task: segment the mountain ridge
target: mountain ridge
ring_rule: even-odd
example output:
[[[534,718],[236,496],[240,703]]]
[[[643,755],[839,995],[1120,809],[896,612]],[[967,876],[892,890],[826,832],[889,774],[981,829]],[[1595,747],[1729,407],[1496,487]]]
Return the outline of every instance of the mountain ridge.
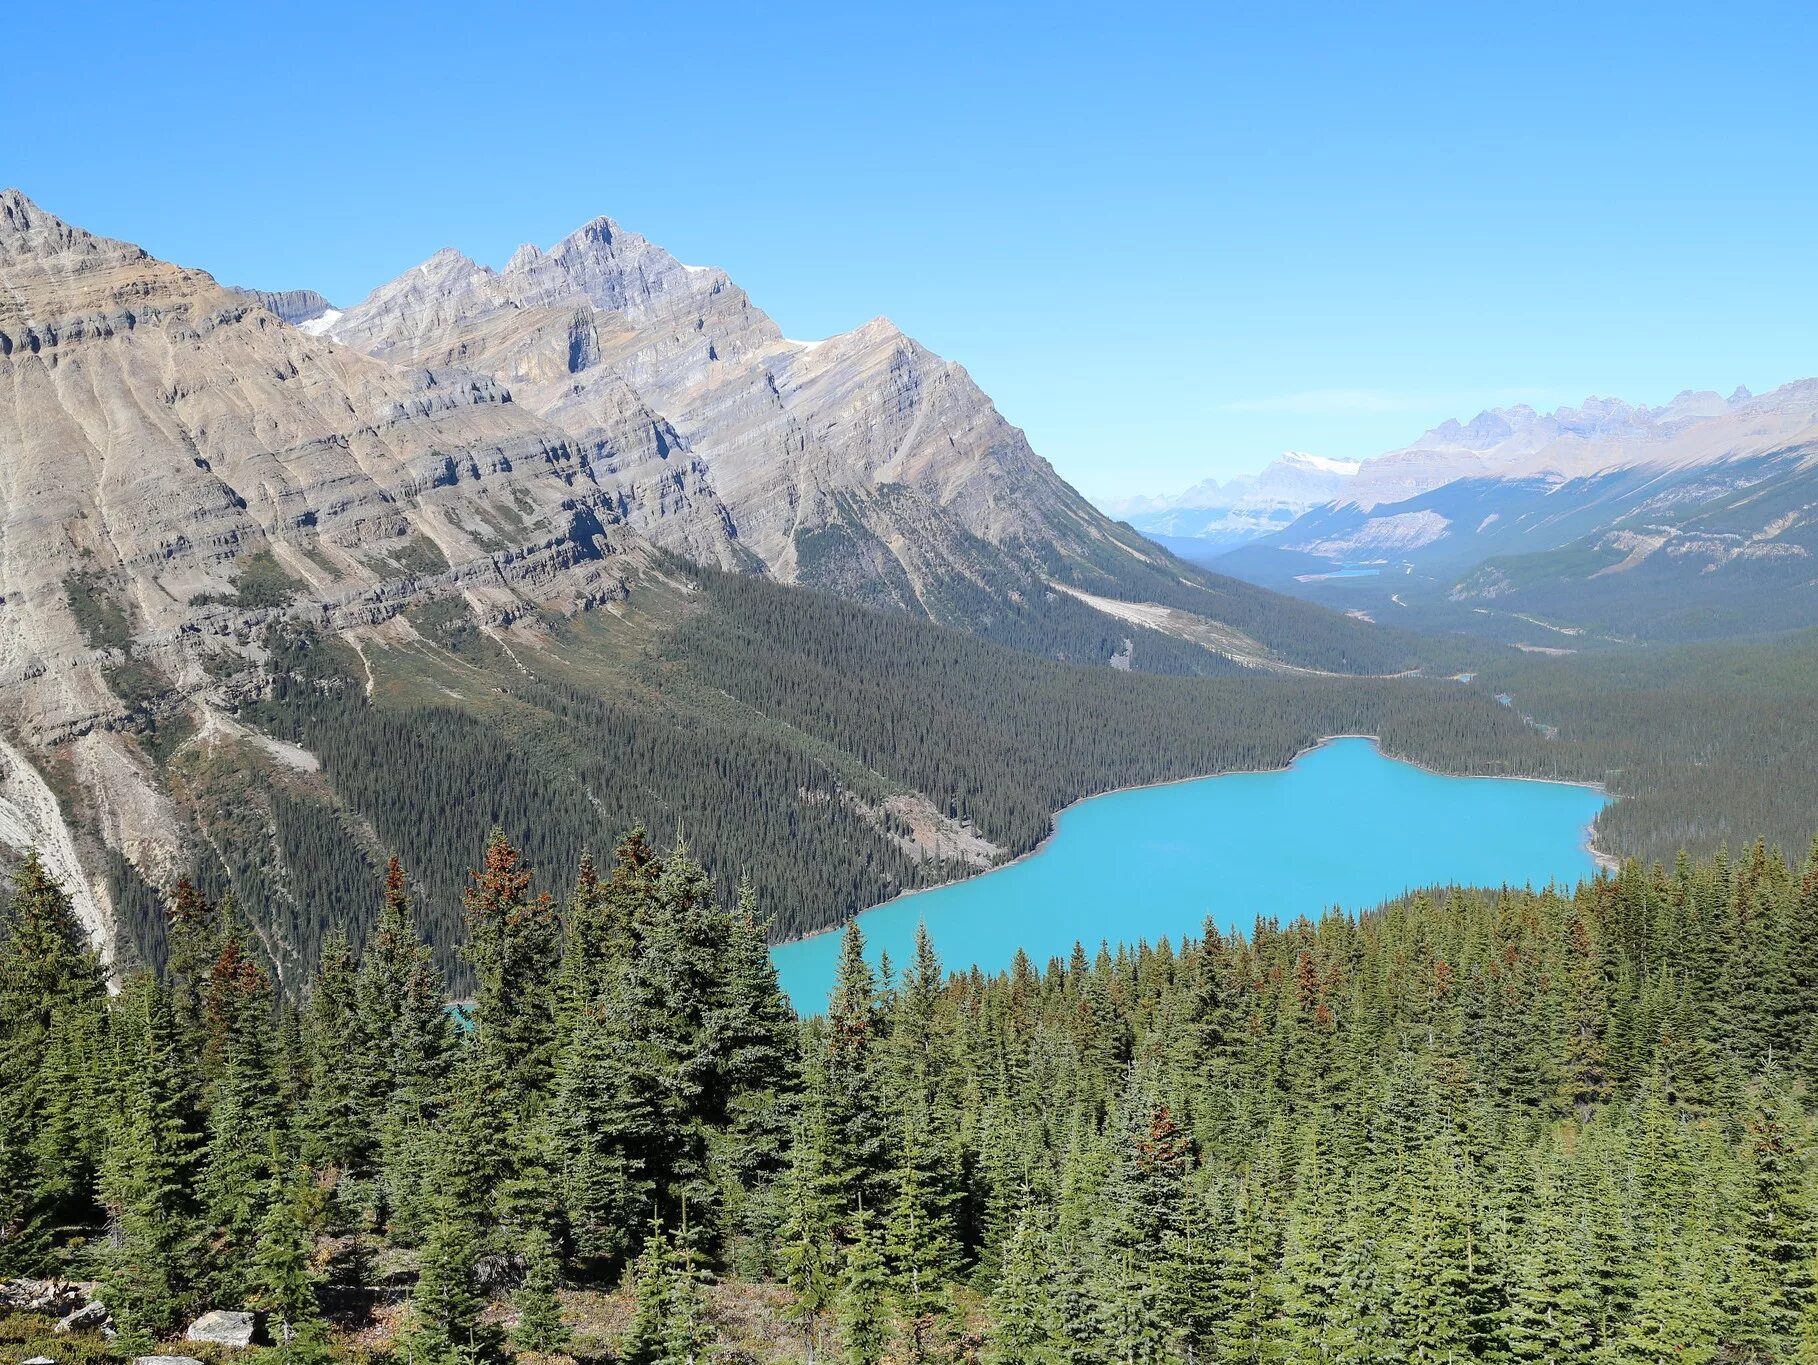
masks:
[[[816,898],[793,922],[902,889],[935,857],[903,827],[958,828],[1002,780],[981,772],[936,807],[845,732],[821,736],[688,673],[728,624],[716,615],[772,600],[705,590],[715,570],[844,596],[830,619],[858,632],[865,604],[964,628],[991,648],[958,655],[1021,677],[1007,653],[1105,669],[1257,678],[1278,665],[1375,674],[1405,666],[1409,640],[1240,582],[1200,573],[1105,519],[1063,483],[957,367],[879,320],[812,346],[787,341],[721,272],[687,268],[601,220],[549,252],[515,252],[516,274],[484,271],[456,253],[342,314],[319,294],[247,291],[64,222],[13,190],[0,195],[0,852],[37,844],[85,888],[90,927],[133,925],[137,950],[157,959],[157,889],[185,871],[276,908],[258,930],[274,963],[321,929],[322,898],[370,880],[388,844],[433,845],[456,778],[504,772],[493,820],[558,820],[571,840],[601,808],[630,823],[655,808],[682,812],[729,869],[766,861]],[[425,773],[424,811],[409,817],[372,805],[371,754],[414,766],[432,749],[451,770]],[[1164,632],[1129,619],[1122,602],[1151,603],[1217,627]],[[1030,825],[1036,788],[1023,781],[996,819],[996,836]],[[1071,784],[1130,771],[1082,749]],[[715,776],[716,807],[676,785],[676,768]],[[901,637],[945,658],[950,630]],[[1064,673],[1031,675],[1054,696],[1078,689]],[[654,408],[632,381],[641,377],[676,415]],[[372,352],[336,339],[366,327]],[[880,689],[903,685],[874,661]]]

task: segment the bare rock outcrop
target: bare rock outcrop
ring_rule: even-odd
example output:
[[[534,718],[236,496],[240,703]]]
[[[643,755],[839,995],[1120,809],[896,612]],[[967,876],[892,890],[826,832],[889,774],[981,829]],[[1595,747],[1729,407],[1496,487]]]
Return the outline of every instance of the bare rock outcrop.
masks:
[[[381,359],[480,369],[510,386],[515,398],[576,436],[614,432],[621,479],[641,491],[639,529],[659,542],[698,551],[672,523],[704,528],[709,545],[726,530],[773,575],[910,606],[928,605],[926,588],[949,579],[989,577],[995,555],[1119,553],[1119,535],[1039,458],[961,367],[932,354],[883,318],[818,343],[790,341],[723,271],[682,264],[648,240],[602,217],[545,251],[526,245],[499,272],[445,249],[338,317],[327,334]],[[658,465],[685,452],[684,476]],[[644,447],[627,432],[650,435]]]

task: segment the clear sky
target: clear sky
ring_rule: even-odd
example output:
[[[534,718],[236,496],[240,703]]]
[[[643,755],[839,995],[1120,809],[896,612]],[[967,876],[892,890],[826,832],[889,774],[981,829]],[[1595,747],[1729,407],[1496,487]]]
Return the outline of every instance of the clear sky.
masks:
[[[121,4],[13,5],[0,28],[8,85],[0,174],[56,214],[240,284],[317,288],[344,304],[447,244],[497,265],[524,239],[547,244],[602,211],[693,262],[723,265],[793,337],[816,338],[886,313],[935,350],[963,362],[1060,470],[1091,494],[1159,490],[1257,467],[1287,447],[1354,458],[1400,444],[1443,418],[1514,400],[1549,406],[1597,392],[1659,403],[1682,387],[1764,387],[1818,373],[1818,20],[1809,6],[1449,4],[1038,5],[684,4]]]

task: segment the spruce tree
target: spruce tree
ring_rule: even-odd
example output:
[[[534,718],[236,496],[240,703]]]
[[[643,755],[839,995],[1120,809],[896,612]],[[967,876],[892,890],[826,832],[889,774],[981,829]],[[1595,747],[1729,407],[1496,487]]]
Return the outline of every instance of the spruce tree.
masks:
[[[314,1365],[329,1358],[325,1329],[318,1298],[318,1278],[312,1268],[311,1241],[297,1209],[300,1191],[282,1180],[271,1190],[267,1213],[260,1224],[250,1275],[250,1303],[268,1314],[267,1330],[277,1344],[282,1359],[301,1365]]]
[[[446,1198],[438,1207],[420,1259],[418,1279],[412,1293],[406,1339],[413,1355],[434,1362],[459,1362],[464,1365],[496,1356],[499,1344],[496,1330],[481,1321],[484,1301],[475,1283],[475,1270],[480,1251],[478,1231],[470,1215]]]
[[[1018,1218],[1003,1254],[1001,1271],[989,1301],[991,1325],[982,1359],[985,1365],[1058,1365],[1063,1358],[1052,1292],[1053,1288],[1048,1235],[1039,1225],[1033,1209],[1026,1205]]]
[[[533,875],[502,831],[495,828],[488,840],[481,869],[471,874],[463,899],[466,940],[462,954],[474,972],[478,988],[475,1010],[478,1030],[497,1052],[515,1099],[521,1104],[545,1084],[554,1066],[555,1028],[553,987],[560,949],[560,932],[554,906],[547,894],[531,892]]]
[[[318,965],[309,988],[304,1035],[308,1062],[309,1087],[303,1130],[304,1154],[314,1164],[362,1174],[374,1155],[376,1132],[369,1115],[384,1106],[385,1091],[371,1085],[363,1070],[371,1051],[357,1006],[355,966],[347,935],[338,929],[324,940]]]
[[[557,1292],[560,1287],[559,1261],[553,1241],[544,1229],[536,1229],[526,1238],[524,1253],[526,1268],[524,1283],[513,1297],[518,1317],[512,1333],[513,1344],[523,1350],[547,1353],[560,1350],[569,1342],[570,1335],[562,1320]]]
[[[68,897],[31,850],[14,871],[11,892],[0,912],[0,1272],[22,1273],[47,1268],[53,1238],[60,1228],[93,1213],[92,1191],[101,1138],[96,1126],[97,1077],[87,1059],[100,1044],[104,996],[101,969]]]
[[[114,1226],[114,1242],[105,1255],[102,1277],[104,1298],[126,1346],[143,1351],[177,1325],[184,1312],[195,1305],[197,1281],[206,1267],[203,1227],[195,1206],[198,1136],[188,1101],[170,1003],[155,981],[141,977],[129,982],[118,1007],[132,1036],[117,1080],[120,1121],[102,1173],[103,1200]]]
[[[853,1220],[850,1244],[846,1251],[839,1296],[837,1318],[838,1334],[845,1365],[877,1365],[885,1359],[891,1337],[891,1324],[888,1306],[890,1287],[886,1265],[868,1214],[862,1208]]]

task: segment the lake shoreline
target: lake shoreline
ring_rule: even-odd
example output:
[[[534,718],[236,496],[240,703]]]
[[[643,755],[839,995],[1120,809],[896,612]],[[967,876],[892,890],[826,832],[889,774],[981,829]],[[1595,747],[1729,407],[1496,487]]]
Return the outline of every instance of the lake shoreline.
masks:
[[[855,913],[845,921],[814,932],[785,939],[769,945],[772,949],[809,942],[842,932],[852,920],[914,896],[960,885],[1014,866],[1043,852],[1058,836],[1061,817],[1079,807],[1102,798],[1125,793],[1164,788],[1232,776],[1286,773],[1304,758],[1331,743],[1347,739],[1369,740],[1385,759],[1406,764],[1434,776],[1463,780],[1516,781],[1585,788],[1596,792],[1612,804],[1619,799],[1600,782],[1584,782],[1553,778],[1446,772],[1386,751],[1379,735],[1363,733],[1328,734],[1296,751],[1285,764],[1275,768],[1231,769],[1151,782],[1128,784],[1087,795],[1069,803],[1051,816],[1049,831],[1037,845],[1007,861],[980,868],[970,874],[906,890]],[[1600,873],[1613,873],[1621,869],[1622,861],[1596,847],[1594,829],[1588,826],[1582,845]]]

